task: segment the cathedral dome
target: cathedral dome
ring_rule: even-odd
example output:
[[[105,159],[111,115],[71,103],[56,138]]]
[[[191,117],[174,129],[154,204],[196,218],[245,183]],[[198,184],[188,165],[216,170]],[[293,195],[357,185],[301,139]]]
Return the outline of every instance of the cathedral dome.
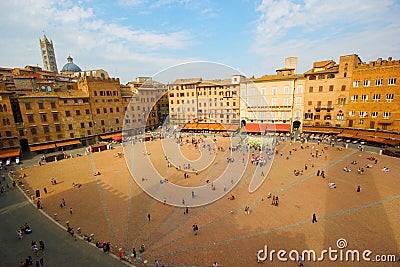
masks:
[[[80,72],[81,70],[81,68],[75,64],[74,65],[72,57],[69,56],[67,59],[68,63],[63,66],[62,71],[63,72]]]

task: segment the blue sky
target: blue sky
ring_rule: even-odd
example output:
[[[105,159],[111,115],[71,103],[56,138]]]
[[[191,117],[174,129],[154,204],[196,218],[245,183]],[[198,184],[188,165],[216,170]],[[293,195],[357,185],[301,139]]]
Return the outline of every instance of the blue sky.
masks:
[[[152,76],[162,70],[174,65],[194,61],[209,61],[224,64],[240,71],[245,75],[258,77],[267,74],[274,74],[276,69],[284,66],[284,58],[290,56],[298,56],[298,72],[302,73],[310,69],[314,61],[333,59],[338,62],[340,55],[356,53],[366,62],[391,56],[395,59],[400,59],[400,2],[392,0],[278,0],[263,0],[253,1],[247,0],[221,1],[201,0],[118,0],[114,1],[90,0],[1,0],[0,5],[0,16],[1,34],[0,67],[22,67],[26,65],[42,65],[38,39],[44,34],[53,40],[59,69],[64,65],[69,54],[74,58],[74,62],[83,69],[106,69],[112,77],[120,77],[122,84],[132,80],[139,76]]]

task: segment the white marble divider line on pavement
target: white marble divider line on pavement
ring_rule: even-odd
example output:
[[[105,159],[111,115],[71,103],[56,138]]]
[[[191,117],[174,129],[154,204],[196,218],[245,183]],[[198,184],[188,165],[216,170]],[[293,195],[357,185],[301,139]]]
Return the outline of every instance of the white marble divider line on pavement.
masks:
[[[24,201],[10,205],[0,209],[0,215],[2,215],[18,209],[25,206],[29,204],[30,202],[26,200],[24,200]]]

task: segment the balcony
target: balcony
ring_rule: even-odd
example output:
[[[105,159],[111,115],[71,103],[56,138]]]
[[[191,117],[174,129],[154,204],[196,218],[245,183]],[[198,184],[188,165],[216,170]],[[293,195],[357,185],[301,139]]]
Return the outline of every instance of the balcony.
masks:
[[[318,105],[313,108],[317,111],[317,112],[321,110],[327,110],[328,112],[334,109],[334,106],[332,105],[324,105],[326,106],[322,105]]]

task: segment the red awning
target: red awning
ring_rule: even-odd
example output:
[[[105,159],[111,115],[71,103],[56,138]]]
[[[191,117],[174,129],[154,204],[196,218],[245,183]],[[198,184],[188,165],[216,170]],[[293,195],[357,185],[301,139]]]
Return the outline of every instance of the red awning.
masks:
[[[55,144],[53,143],[51,144],[46,144],[36,145],[30,146],[30,150],[31,152],[36,151],[42,150],[55,148]]]
[[[12,149],[8,149],[0,150],[0,158],[5,158],[3,159],[8,158],[15,157],[20,155],[20,148],[10,148]]]
[[[122,135],[118,135],[111,138],[115,141],[121,141],[122,139]]]
[[[247,132],[258,133],[264,133],[265,131],[272,132],[290,132],[291,127],[290,124],[275,124],[257,123],[247,123],[245,127],[245,129]]]
[[[290,132],[291,126],[290,124],[275,124],[275,131],[278,132]]]
[[[247,123],[245,127],[246,132],[257,133],[264,133],[267,127],[266,124],[256,123]]]

